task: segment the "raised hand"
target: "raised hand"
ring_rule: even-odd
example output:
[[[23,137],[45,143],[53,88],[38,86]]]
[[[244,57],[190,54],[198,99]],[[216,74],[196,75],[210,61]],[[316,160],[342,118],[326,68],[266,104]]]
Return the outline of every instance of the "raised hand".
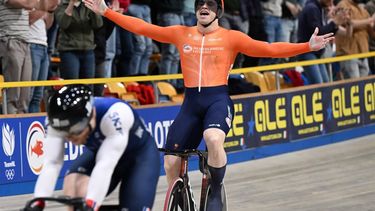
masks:
[[[124,10],[120,6],[119,0],[113,0],[109,7],[110,8],[115,11],[121,13],[123,13]]]
[[[334,40],[333,33],[330,33],[318,36],[319,29],[316,27],[314,32],[310,39],[309,43],[311,52],[312,51],[317,51],[325,47],[330,41]]]
[[[104,15],[104,13],[108,8],[104,0],[83,0],[85,6],[97,14]]]

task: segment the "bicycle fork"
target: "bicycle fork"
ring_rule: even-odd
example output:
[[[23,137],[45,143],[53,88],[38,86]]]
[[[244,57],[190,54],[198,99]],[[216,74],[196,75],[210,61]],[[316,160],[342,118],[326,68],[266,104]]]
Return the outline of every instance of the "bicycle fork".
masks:
[[[191,211],[196,211],[196,205],[192,189],[188,175],[188,157],[183,157],[181,160],[180,174],[184,185],[182,189],[182,199],[184,199],[182,204],[183,208],[184,211],[186,210]],[[183,196],[186,195],[186,197]]]

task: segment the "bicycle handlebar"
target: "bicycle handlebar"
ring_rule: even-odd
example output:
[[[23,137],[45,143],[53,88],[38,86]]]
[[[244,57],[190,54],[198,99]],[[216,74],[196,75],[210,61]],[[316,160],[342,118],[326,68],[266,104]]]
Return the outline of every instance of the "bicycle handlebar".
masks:
[[[76,208],[81,208],[82,210],[83,206],[84,208],[86,203],[84,198],[78,197],[74,198],[66,196],[60,196],[56,197],[37,197],[32,199],[27,202],[23,210],[27,210],[31,208],[32,204],[37,201],[54,201],[63,204],[72,206]]]

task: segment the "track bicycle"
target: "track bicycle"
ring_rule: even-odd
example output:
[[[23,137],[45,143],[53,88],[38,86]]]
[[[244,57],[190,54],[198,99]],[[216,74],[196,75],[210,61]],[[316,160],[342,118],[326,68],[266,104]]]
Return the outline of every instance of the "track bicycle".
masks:
[[[30,200],[26,203],[25,207],[20,210],[21,211],[31,211],[33,210],[32,206],[36,201],[55,202],[66,206],[70,206],[72,207],[74,211],[87,211],[85,199],[80,197],[59,196],[55,196],[57,197],[37,197]],[[118,205],[102,205],[99,209],[99,211],[119,211],[120,209]],[[48,210],[48,205],[43,209]]]
[[[207,209],[208,196],[209,196],[211,189],[210,183],[211,177],[208,169],[207,160],[208,155],[206,151],[202,151],[194,149],[190,149],[182,151],[167,150],[163,148],[159,148],[159,152],[163,152],[167,155],[173,155],[177,156],[181,158],[181,164],[179,173],[179,177],[174,180],[169,187],[165,198],[164,207],[163,211],[197,211],[196,205],[190,183],[189,179],[188,172],[189,157],[197,155],[199,158],[199,169],[202,174],[201,190],[201,194],[199,206],[199,211],[206,211]],[[221,198],[223,207],[222,211],[227,211],[227,198],[224,184],[223,182],[221,193]]]

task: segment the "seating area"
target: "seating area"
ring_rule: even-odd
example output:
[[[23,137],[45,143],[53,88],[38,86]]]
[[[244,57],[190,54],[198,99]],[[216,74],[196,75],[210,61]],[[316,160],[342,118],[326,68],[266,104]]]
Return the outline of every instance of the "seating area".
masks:
[[[142,84],[138,84],[137,82],[123,82],[125,83],[117,82],[109,82],[104,85],[105,87],[104,92],[104,96],[110,96],[122,99],[135,106],[143,105],[142,101],[144,101],[145,96],[147,99],[147,94],[143,93],[146,90],[139,90],[139,88],[142,89]],[[170,83],[162,81],[156,82],[153,88],[153,93],[151,94],[148,89],[148,95],[151,95],[157,96],[156,99],[151,99],[157,103],[174,102],[178,103],[182,103],[183,99],[183,94],[178,94],[176,90]],[[143,84],[143,87],[148,86]],[[152,85],[148,85],[150,87]]]
[[[249,72],[244,74],[247,81],[252,83],[256,85],[260,88],[261,92],[267,92],[277,90],[276,83],[276,73],[272,71],[268,71],[266,72]],[[280,89],[288,88],[293,87],[291,84],[286,83],[283,77],[279,76],[279,79]]]
[[[137,106],[141,105],[137,97],[136,93],[132,92],[127,92],[125,84],[120,82],[109,82],[104,85],[104,96],[110,96],[118,98],[126,101],[132,105]]]
[[[183,94],[178,94],[174,86],[167,82],[161,81],[163,82],[157,82],[156,85],[159,95],[159,102],[173,102],[182,103],[183,99]]]

